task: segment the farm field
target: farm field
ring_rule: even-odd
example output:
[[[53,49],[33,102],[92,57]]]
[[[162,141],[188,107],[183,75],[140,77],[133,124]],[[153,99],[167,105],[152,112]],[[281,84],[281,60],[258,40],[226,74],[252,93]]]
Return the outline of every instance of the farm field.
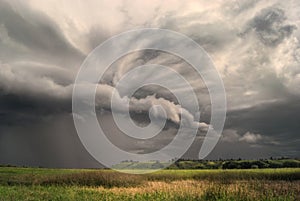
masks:
[[[229,170],[162,170],[158,172],[143,175],[125,174],[110,170],[66,169],[23,168],[12,167],[0,167],[0,201],[12,200],[244,200],[300,200],[300,168],[265,169]]]

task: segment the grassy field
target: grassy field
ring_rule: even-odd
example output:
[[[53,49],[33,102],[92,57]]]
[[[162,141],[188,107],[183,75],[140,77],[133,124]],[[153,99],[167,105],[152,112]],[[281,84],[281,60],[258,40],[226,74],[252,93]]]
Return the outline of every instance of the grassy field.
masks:
[[[89,200],[244,200],[300,200],[300,168],[268,169],[232,170],[164,170],[150,174],[142,175],[136,175],[120,173],[110,170],[93,170],[61,169],[24,168],[0,167],[0,200]]]

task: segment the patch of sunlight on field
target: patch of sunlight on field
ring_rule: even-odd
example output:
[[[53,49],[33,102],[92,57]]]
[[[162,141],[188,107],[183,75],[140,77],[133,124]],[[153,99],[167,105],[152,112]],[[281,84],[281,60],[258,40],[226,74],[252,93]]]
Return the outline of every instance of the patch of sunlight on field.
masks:
[[[140,186],[136,187],[113,187],[113,188],[77,186],[0,186],[0,200],[83,200],[154,200],[234,200],[238,200],[242,201],[251,200],[299,200],[299,189],[300,185],[299,181],[295,182],[279,181],[274,182],[270,181],[236,181],[226,185],[218,182],[187,180],[180,180],[182,181],[165,182],[161,181],[147,182]]]

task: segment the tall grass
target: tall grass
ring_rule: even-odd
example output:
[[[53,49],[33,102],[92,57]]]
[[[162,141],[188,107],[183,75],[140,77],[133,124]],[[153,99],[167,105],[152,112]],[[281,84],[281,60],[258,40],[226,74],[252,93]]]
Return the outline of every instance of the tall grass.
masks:
[[[91,172],[74,173],[72,174],[60,175],[53,177],[49,177],[43,178],[35,183],[42,185],[68,185],[89,186],[102,186],[107,188],[116,187],[129,187],[134,186],[141,185],[143,181],[143,178],[139,175],[126,174],[117,172],[109,171],[89,171]]]
[[[150,174],[142,175],[125,174],[109,170],[61,170],[33,169],[12,168],[10,169],[4,169],[0,168],[0,201],[13,200],[242,200],[300,200],[300,169],[290,169],[228,170],[164,170]]]
[[[113,188],[78,186],[41,186],[37,185],[29,186],[0,186],[0,200],[67,200],[120,200],[159,200],[157,201],[164,200],[207,200],[211,201],[218,200],[232,200],[236,201],[259,200],[299,200],[299,186],[300,186],[299,182],[282,181],[278,181],[275,183],[272,181],[252,181],[248,182],[242,181],[237,181],[231,184],[226,185],[209,181],[181,180],[183,181],[173,181],[168,183],[160,181],[148,182],[137,187],[113,187]]]
[[[220,182],[225,184],[237,180],[282,180],[289,181],[300,180],[300,169],[267,169],[263,170],[164,170],[154,173],[141,175],[121,173],[110,170],[97,170],[81,171],[75,172],[71,171],[70,173],[66,172],[63,174],[59,173],[55,174],[42,174],[31,172],[15,173],[10,175],[0,174],[0,184],[13,185],[66,185],[89,186],[103,186],[107,188],[116,187],[128,187],[137,186],[149,181],[160,181],[169,182],[179,180],[206,180]]]

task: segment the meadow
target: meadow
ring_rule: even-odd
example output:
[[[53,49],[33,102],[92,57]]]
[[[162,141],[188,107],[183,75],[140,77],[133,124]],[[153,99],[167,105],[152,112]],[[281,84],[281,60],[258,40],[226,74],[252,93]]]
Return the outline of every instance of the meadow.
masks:
[[[13,167],[0,167],[0,201],[15,200],[233,200],[300,200],[300,168],[262,169],[242,169],[224,170],[220,169],[214,170],[163,170],[150,174],[138,175],[121,173],[111,170],[68,169],[23,168]]]

